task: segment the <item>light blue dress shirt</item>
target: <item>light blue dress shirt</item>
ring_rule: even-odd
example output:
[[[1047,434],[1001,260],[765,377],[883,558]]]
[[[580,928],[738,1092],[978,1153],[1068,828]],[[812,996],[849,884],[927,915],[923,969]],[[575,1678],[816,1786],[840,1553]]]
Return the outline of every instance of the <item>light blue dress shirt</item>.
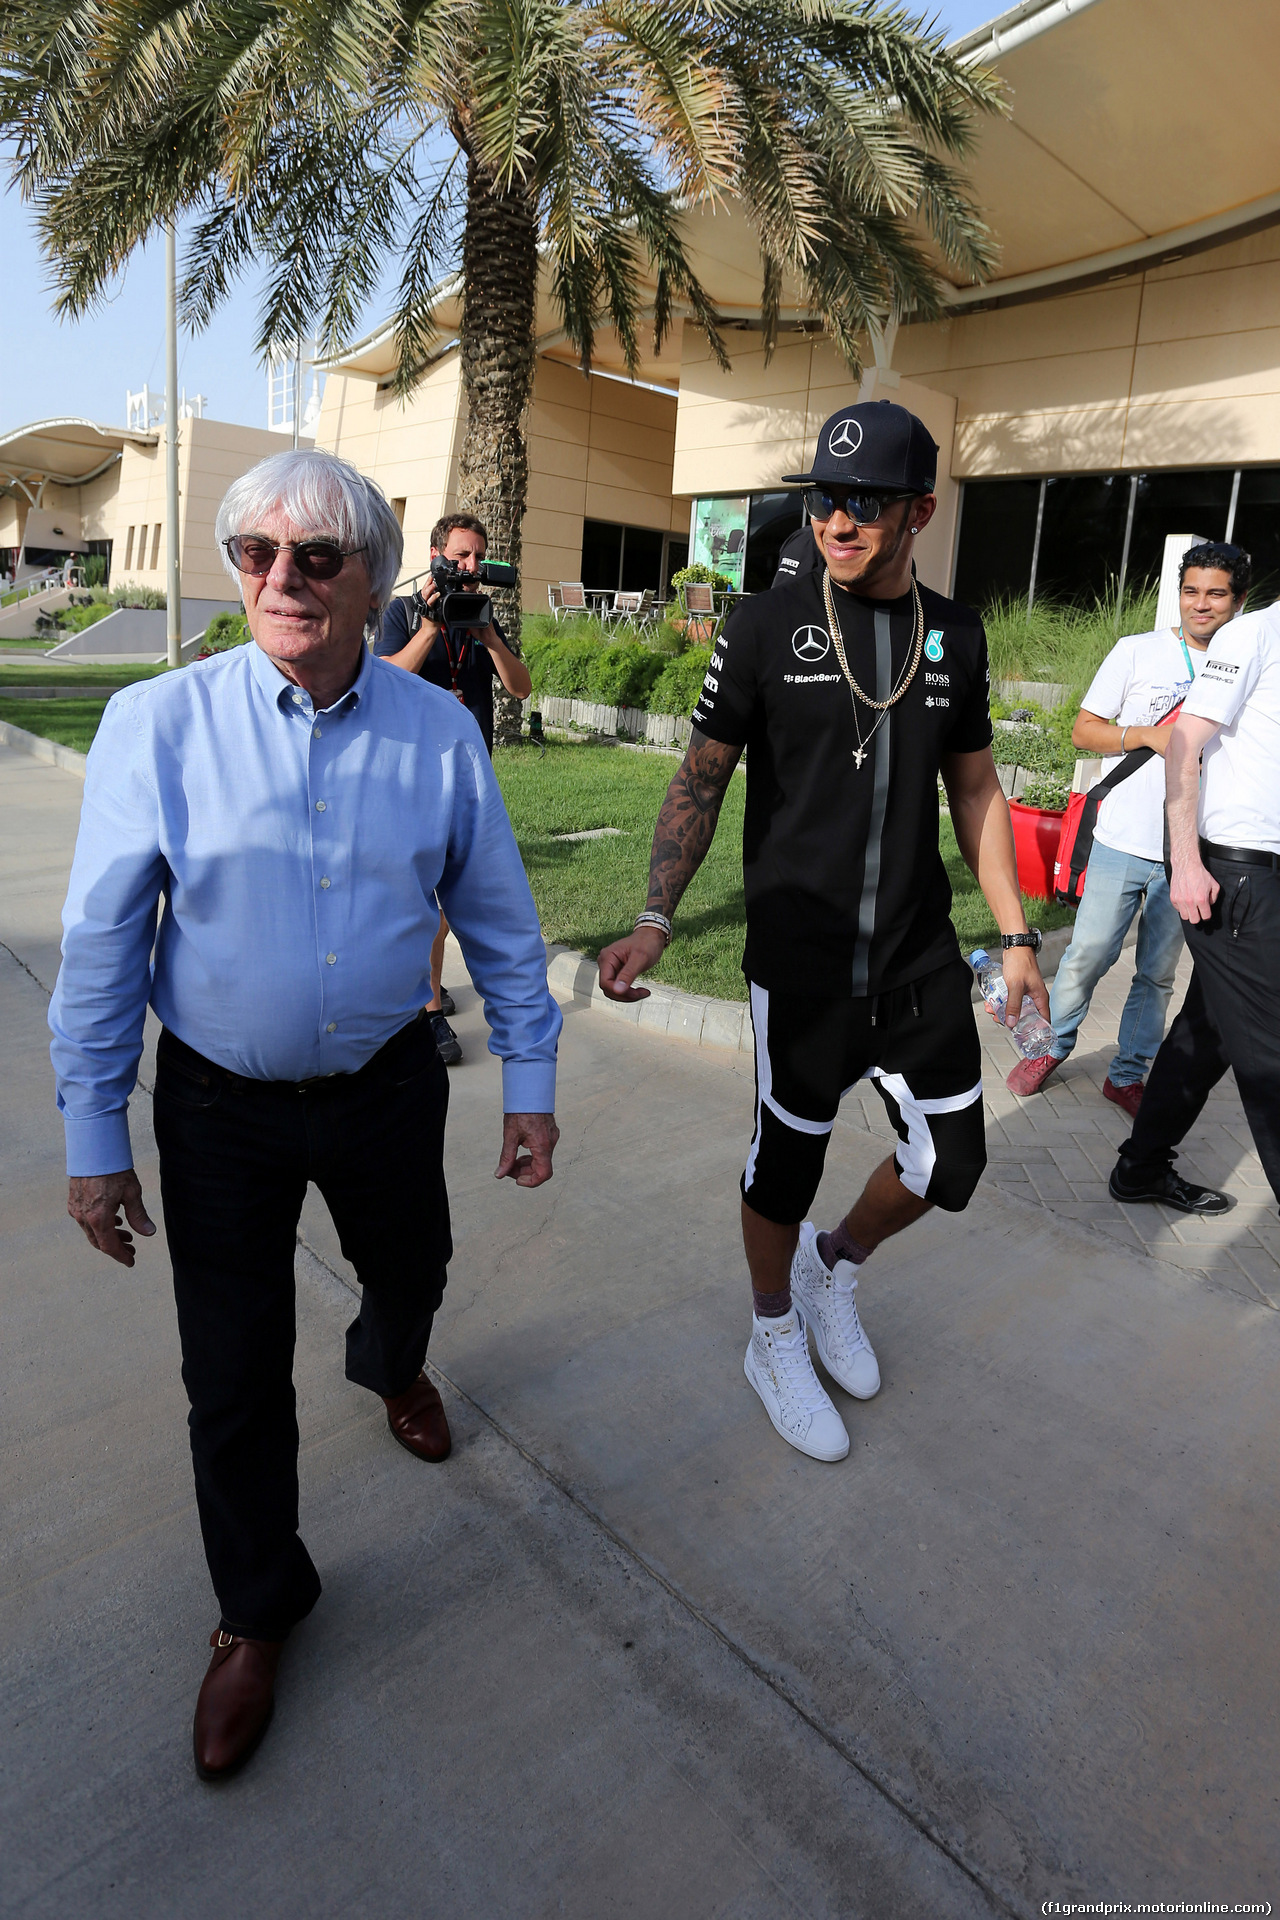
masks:
[[[330,708],[318,711],[253,642],[202,663],[126,688],[109,702],[88,760],[83,808],[64,919],[63,962],[50,1009],[52,1049],[71,1175],[107,1174],[132,1165],[126,1105],[136,1081],[148,1000],[167,1029],[218,1065],[251,1078],[297,1080],[360,1068],[430,998],[429,951],[438,926],[436,892],[463,949],[503,1066],[504,1111],[552,1112],[560,1013],[547,988],[545,951],[535,908],[505,808],[476,723],[454,696],[365,652],[353,687]]]

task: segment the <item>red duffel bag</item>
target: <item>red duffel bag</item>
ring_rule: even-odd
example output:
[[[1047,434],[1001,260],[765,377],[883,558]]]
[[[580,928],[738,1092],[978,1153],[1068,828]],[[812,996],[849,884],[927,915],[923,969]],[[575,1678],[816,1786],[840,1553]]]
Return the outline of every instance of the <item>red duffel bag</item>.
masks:
[[[1100,804],[1107,795],[1154,756],[1154,748],[1144,747],[1126,753],[1117,767],[1087,793],[1073,793],[1070,797],[1062,824],[1054,870],[1055,899],[1063,905],[1078,907],[1081,902]],[[1172,725],[1183,705],[1180,701],[1156,723],[1161,726]]]

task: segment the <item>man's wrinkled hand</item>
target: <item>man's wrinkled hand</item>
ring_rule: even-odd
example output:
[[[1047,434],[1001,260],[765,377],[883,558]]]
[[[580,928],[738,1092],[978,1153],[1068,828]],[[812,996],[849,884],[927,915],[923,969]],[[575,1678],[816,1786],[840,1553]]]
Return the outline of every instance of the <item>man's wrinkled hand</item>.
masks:
[[[665,940],[662,931],[655,927],[643,926],[600,951],[598,962],[600,986],[607,997],[624,1002],[635,1002],[650,996],[650,989],[633,987],[634,979],[657,963],[665,949]]]
[[[1003,951],[1002,968],[1008,992],[1004,1022],[1011,1029],[1021,1017],[1024,996],[1029,995],[1037,1009],[1046,1021],[1050,1020],[1049,996],[1034,951],[1028,947],[1014,947]]]
[[[1208,921],[1221,889],[1219,883],[1200,861],[1183,865],[1174,863],[1169,893],[1170,901],[1183,920],[1192,924]]]
[[[502,1151],[494,1178],[514,1178],[518,1185],[528,1188],[537,1187],[553,1177],[552,1157],[561,1133],[552,1113],[506,1113],[504,1119]],[[528,1153],[520,1154],[520,1147],[527,1147]]]
[[[134,1267],[135,1255],[132,1234],[119,1225],[121,1209],[130,1228],[147,1237],[154,1235],[156,1229],[144,1206],[141,1185],[133,1169],[105,1175],[70,1177],[67,1211],[79,1225],[92,1246],[127,1267]]]

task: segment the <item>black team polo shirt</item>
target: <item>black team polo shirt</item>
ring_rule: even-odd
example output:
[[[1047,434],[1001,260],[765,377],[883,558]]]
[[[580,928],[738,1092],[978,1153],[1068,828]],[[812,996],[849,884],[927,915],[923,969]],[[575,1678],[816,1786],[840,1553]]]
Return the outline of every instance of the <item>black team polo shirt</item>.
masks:
[[[692,723],[706,738],[748,748],[743,855],[747,926],[743,972],[762,987],[812,997],[862,997],[887,991],[931,972],[958,955],[958,942],[950,920],[951,889],[939,850],[938,772],[943,755],[978,751],[992,743],[987,648],[982,621],[970,608],[921,587],[926,643],[914,680],[872,737],[860,770],[853,759],[860,729],[864,744],[879,714],[853,699],[828,632],[820,569],[747,601],[731,616],[714,651]],[[886,699],[910,660],[915,638],[914,598],[875,602],[832,584],[850,670],[861,687],[877,699]]]

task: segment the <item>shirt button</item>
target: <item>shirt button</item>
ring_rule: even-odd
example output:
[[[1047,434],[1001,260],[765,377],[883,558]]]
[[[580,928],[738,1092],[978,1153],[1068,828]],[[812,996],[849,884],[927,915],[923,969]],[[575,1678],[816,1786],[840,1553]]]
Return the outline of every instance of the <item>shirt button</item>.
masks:
[[[327,1026],[326,1031],[331,1034],[337,1031],[337,1023],[331,1022]]]
[[[295,691],[292,695],[293,702],[297,704],[301,704],[304,695],[299,691]]]
[[[322,736],[322,729],[317,725],[313,731],[313,737],[318,738]]]
[[[321,878],[320,883],[321,890],[328,890],[331,885],[331,880],[326,876]]]
[[[326,803],[322,800],[318,800],[316,803],[316,811],[322,812],[326,810]]]
[[[337,954],[331,952],[326,955],[326,962],[331,965],[336,963]]]

